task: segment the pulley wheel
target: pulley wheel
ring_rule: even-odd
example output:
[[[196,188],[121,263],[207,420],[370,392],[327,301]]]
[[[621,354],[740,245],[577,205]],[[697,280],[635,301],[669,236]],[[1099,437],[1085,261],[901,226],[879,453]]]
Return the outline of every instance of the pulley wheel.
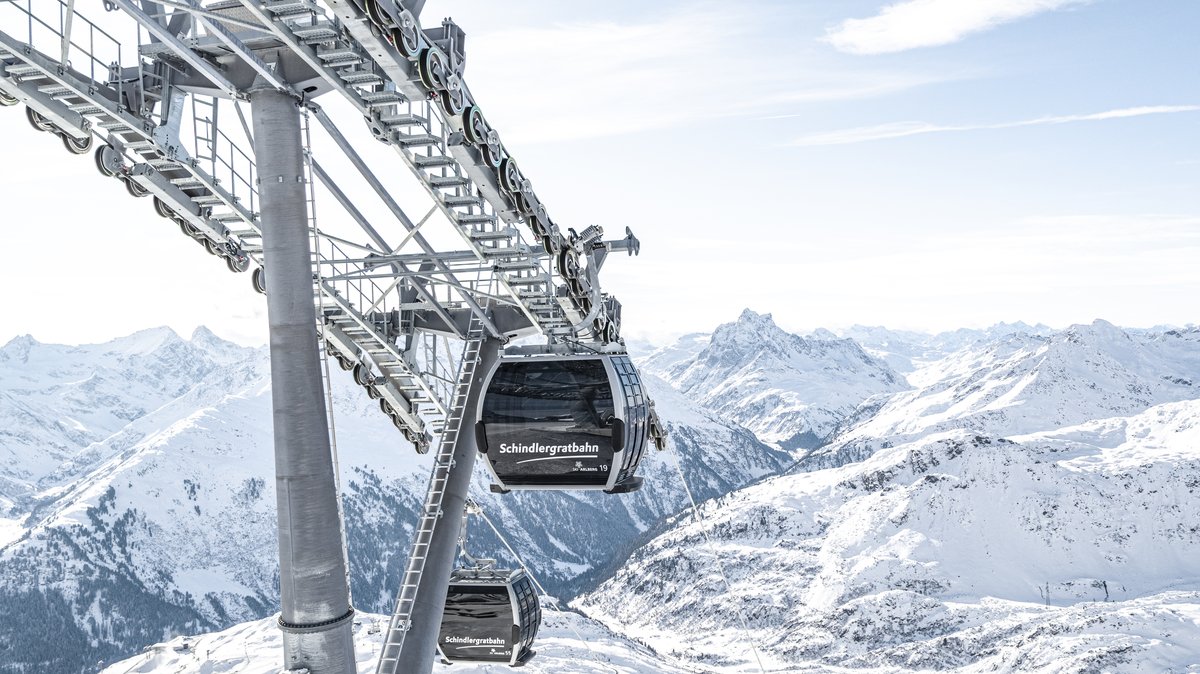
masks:
[[[371,378],[369,370],[367,366],[360,362],[358,362],[353,366],[352,370],[355,382],[361,386],[368,386],[371,382]]]
[[[130,179],[125,179],[125,185],[128,193],[133,196],[139,198],[149,196],[150,192],[139,184]]]
[[[26,112],[27,119],[34,128],[40,131],[51,132],[56,130],[54,124],[37,112],[31,108],[27,107]]]
[[[409,59],[413,59],[418,55],[420,48],[420,39],[415,20],[410,11],[402,10],[398,26],[391,31],[394,45],[402,55]]]
[[[455,116],[461,114],[466,106],[467,101],[465,92],[460,85],[441,92],[441,103],[448,115]]]
[[[527,183],[520,192],[517,200],[518,209],[521,214],[527,216],[535,216],[538,209],[541,205],[531,187]]]
[[[117,175],[121,167],[122,163],[119,153],[111,145],[105,144],[97,147],[94,156],[97,168],[101,174],[107,177],[113,177]]]
[[[386,400],[381,398],[379,401],[379,406],[381,410],[384,414],[394,418],[395,414],[395,411],[391,404]]]
[[[499,168],[501,186],[508,192],[515,195],[520,193],[522,184],[524,179],[514,159],[508,157],[503,159]]]
[[[379,0],[364,0],[365,9],[369,17],[374,24],[383,29],[388,21],[388,17],[379,6]]]
[[[66,149],[73,154],[80,155],[86,154],[92,149],[94,142],[94,138],[90,133],[85,139],[77,139],[67,134],[63,133],[61,137]]]
[[[505,150],[499,139],[498,133],[494,129],[489,131],[485,148],[484,155],[489,165],[494,169],[498,169],[506,154]]]
[[[558,257],[558,271],[561,276],[569,281],[576,279],[579,271],[579,266],[575,251],[570,248],[564,248],[560,253]]]
[[[365,386],[365,388],[368,398],[373,399],[371,400],[379,399],[381,396],[376,386],[372,384]]]
[[[421,81],[429,90],[438,91],[446,89],[447,65],[446,60],[440,49],[434,47],[430,47],[421,52],[418,62],[418,70]]]
[[[541,224],[534,214],[528,217],[527,224],[531,230],[535,239],[540,240],[546,237],[546,233]]]
[[[168,218],[170,219],[175,217],[175,213],[171,207],[169,206],[157,196],[153,196],[154,207],[157,214],[164,218]]]
[[[471,143],[478,145],[483,145],[487,143],[488,131],[490,130],[478,105],[471,105],[463,112],[463,120],[464,134]]]
[[[201,243],[204,248],[209,254],[214,256],[218,254],[218,250],[216,244],[206,237],[201,240]]]
[[[255,291],[261,294],[266,294],[266,290],[265,273],[263,267],[256,267],[251,276],[252,285]],[[353,365],[348,365],[339,359],[339,364],[346,370],[352,369]]]
[[[239,252],[229,256],[226,259],[227,266],[232,273],[240,273],[244,272],[249,268],[250,262],[249,257],[244,254]]]
[[[19,103],[19,99],[10,95],[3,91],[0,91],[0,106],[9,107],[17,105]]]

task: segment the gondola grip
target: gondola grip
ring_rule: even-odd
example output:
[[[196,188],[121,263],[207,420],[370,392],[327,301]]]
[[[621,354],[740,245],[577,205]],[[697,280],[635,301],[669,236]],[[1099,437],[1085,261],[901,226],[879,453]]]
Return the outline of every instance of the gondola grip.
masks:
[[[485,424],[482,420],[475,424],[475,433],[478,451],[483,454],[488,453],[488,447]]]
[[[623,451],[625,443],[625,425],[623,421],[617,417],[612,420],[612,446],[614,453]]]

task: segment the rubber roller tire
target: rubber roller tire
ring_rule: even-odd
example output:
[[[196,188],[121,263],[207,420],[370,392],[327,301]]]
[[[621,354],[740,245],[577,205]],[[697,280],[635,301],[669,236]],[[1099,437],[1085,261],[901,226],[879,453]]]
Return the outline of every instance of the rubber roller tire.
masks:
[[[33,109],[27,106],[26,111],[26,116],[31,126],[37,130],[45,132],[56,132],[57,130],[53,123]]]
[[[255,291],[261,294],[266,294],[265,270],[261,267],[256,267],[251,276],[252,285]],[[352,369],[353,365],[347,367],[339,361],[339,364],[342,364],[343,369]]]
[[[90,133],[84,140],[77,139],[65,133],[61,133],[61,139],[66,149],[71,153],[77,155],[81,155],[86,154],[91,151],[94,145],[94,137]]]

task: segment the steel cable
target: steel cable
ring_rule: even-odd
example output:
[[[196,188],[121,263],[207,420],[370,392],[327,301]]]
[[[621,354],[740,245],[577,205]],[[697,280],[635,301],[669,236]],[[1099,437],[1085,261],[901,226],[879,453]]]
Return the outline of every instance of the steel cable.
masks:
[[[699,525],[703,521],[698,506],[682,470],[681,464],[673,447],[669,452],[689,500],[694,521]],[[766,670],[763,665],[757,648],[750,636],[746,620],[740,606],[735,604],[735,610],[745,642],[750,647],[759,671],[765,674]],[[700,527],[701,532],[714,559],[719,573],[726,589],[727,596],[732,595],[732,587],[729,581],[722,561],[711,538],[706,529]]]

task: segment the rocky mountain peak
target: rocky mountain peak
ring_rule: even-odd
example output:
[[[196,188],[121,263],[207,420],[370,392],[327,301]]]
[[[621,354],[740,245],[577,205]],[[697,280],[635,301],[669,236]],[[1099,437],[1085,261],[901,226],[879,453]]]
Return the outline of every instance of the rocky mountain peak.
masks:
[[[40,344],[40,343],[29,334],[24,334],[13,338],[0,349],[0,360],[12,360],[22,362],[26,362],[31,349]]]
[[[743,338],[760,338],[784,336],[789,335],[775,324],[771,313],[759,314],[748,308],[741,313],[736,321],[720,325],[713,333],[713,342],[730,342],[739,341]]]
[[[112,340],[102,345],[106,352],[112,352],[121,353],[133,356],[138,355],[148,355],[167,347],[183,344],[184,340],[171,328],[166,326],[157,327],[140,330],[130,335]]]
[[[827,437],[836,424],[867,398],[880,393],[891,393],[907,387],[888,365],[870,356],[853,339],[820,339],[792,334],[779,327],[770,316],[746,309],[737,320],[717,327],[708,343],[692,359],[674,358],[664,378],[691,398],[742,423],[762,437],[789,449],[814,446]],[[665,358],[651,359],[665,363]]]
[[[1122,329],[1103,319],[1096,319],[1090,324],[1073,324],[1062,331],[1062,338],[1067,341],[1076,341],[1083,340],[1094,341],[1098,340],[1122,342],[1130,341],[1129,335]]]

